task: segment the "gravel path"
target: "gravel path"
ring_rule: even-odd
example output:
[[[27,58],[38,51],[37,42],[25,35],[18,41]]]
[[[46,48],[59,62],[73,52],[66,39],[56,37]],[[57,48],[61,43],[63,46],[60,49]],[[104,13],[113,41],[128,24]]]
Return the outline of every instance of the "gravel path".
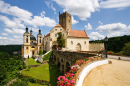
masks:
[[[85,78],[83,82],[83,85],[81,86],[130,86],[130,61],[126,61],[120,60],[110,59],[111,62],[112,60],[112,64],[106,64],[95,68],[90,71],[90,72]]]

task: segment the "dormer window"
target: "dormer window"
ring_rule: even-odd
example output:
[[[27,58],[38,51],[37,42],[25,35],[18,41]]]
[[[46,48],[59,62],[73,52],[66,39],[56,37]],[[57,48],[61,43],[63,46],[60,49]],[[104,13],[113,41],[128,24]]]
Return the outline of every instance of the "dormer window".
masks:
[[[57,31],[57,29],[54,30]]]

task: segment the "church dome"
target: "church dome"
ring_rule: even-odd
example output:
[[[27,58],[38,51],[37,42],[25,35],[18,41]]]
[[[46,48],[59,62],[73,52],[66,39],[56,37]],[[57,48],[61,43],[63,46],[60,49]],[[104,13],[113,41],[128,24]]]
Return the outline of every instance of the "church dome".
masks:
[[[36,38],[32,35],[30,35],[30,40],[36,40]]]

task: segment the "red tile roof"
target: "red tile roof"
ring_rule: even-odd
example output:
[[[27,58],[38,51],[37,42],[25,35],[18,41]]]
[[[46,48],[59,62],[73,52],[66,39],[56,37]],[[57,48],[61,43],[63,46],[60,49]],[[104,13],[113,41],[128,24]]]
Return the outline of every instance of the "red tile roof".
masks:
[[[84,31],[75,30],[71,30],[69,31],[67,36],[72,37],[88,37],[84,29]]]
[[[63,27],[59,24],[58,24],[54,27]]]
[[[45,37],[51,36],[50,35],[50,33],[48,33]]]

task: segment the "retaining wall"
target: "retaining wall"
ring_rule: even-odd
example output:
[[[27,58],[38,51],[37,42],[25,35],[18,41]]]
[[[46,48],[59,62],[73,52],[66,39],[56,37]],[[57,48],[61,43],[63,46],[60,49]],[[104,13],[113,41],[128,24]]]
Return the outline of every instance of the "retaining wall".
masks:
[[[74,86],[82,86],[83,81],[86,76],[87,76],[90,71],[91,70],[96,67],[104,64],[108,64],[108,59],[104,59],[100,60],[98,60],[102,58],[96,58],[92,60],[93,59],[91,59],[87,61],[86,62],[85,64],[81,65],[81,67],[75,75],[76,85]]]

